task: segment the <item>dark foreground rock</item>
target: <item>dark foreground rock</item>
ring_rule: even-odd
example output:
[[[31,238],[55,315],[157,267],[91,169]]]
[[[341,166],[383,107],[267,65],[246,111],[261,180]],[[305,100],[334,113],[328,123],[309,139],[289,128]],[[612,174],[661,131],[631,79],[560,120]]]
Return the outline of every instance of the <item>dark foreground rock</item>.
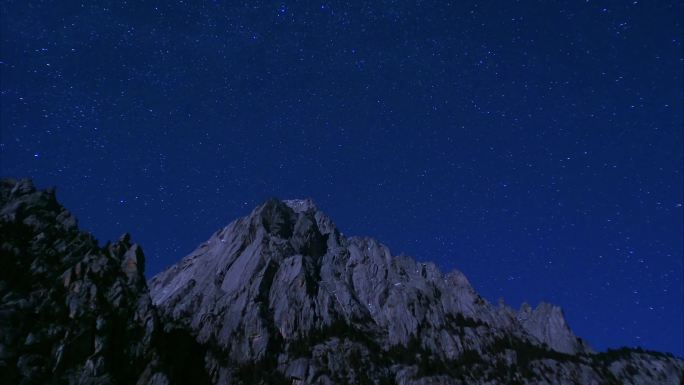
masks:
[[[29,180],[3,180],[0,184],[0,384],[165,384],[180,376],[167,364],[185,352],[172,349],[161,351],[160,347],[168,347],[171,343],[160,326],[145,282],[143,250],[125,235],[116,242],[100,247],[92,236],[78,230],[75,218],[56,201],[54,190],[37,191]]]
[[[514,310],[503,305],[493,306],[478,295],[461,272],[441,273],[435,265],[392,255],[386,247],[371,238],[348,238],[309,200],[286,201],[270,200],[215,234],[194,252],[145,283],[143,251],[126,236],[101,248],[91,236],[78,230],[75,219],[56,201],[54,191],[37,191],[29,181],[2,180],[0,190],[0,383],[33,384],[569,384],[681,384],[684,377],[684,362],[667,354],[630,349],[596,353],[571,331],[560,308],[547,304]]]

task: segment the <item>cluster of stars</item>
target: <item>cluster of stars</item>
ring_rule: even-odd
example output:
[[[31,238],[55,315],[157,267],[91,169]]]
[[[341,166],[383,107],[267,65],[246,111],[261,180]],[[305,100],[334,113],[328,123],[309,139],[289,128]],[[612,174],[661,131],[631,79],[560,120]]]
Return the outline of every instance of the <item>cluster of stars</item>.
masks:
[[[314,198],[345,233],[375,236],[395,251],[464,271],[477,290],[492,302],[502,296],[510,304],[546,300],[563,306],[574,330],[598,348],[636,344],[682,354],[682,122],[683,108],[681,23],[682,5],[675,2],[614,4],[609,7],[593,1],[566,4],[510,3],[441,3],[433,6],[270,3],[189,2],[101,4],[97,2],[80,4],[2,4],[0,168],[4,176],[33,176],[39,186],[57,185],[60,200],[80,218],[82,227],[105,241],[129,231],[150,256],[146,271],[152,275],[183,256],[216,230],[269,197]]]

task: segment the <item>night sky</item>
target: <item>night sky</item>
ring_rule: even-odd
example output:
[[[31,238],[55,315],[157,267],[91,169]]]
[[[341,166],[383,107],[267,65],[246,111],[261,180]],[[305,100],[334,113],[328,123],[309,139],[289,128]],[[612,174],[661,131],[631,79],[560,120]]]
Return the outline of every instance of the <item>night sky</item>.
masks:
[[[86,2],[5,0],[1,2],[1,176],[32,177],[39,187],[58,186],[58,197],[102,243],[128,231],[146,252],[148,277],[180,259],[220,228],[270,197],[313,198],[346,235],[368,235],[419,260],[436,262],[444,271],[459,268],[491,303],[502,297],[512,307],[544,300],[563,306],[571,328],[597,349],[627,345],[683,354],[683,105],[683,1],[564,1],[419,2],[379,1],[359,3],[179,1]]]

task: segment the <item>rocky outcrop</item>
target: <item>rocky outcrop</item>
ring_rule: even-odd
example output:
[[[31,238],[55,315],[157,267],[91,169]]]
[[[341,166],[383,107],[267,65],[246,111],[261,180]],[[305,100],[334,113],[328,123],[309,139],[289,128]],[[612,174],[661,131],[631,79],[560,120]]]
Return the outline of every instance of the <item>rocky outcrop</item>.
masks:
[[[569,354],[574,354],[578,352],[587,352],[591,350],[584,341],[574,336],[566,322],[562,309],[551,304],[542,302],[533,311],[527,303],[522,305],[517,315],[517,319],[526,332],[550,348],[556,351]]]
[[[518,312],[502,304],[494,307],[478,295],[460,271],[442,274],[434,264],[417,262],[406,256],[393,256],[387,247],[370,238],[346,238],[310,200],[282,201],[272,199],[219,231],[180,262],[145,282],[143,250],[125,234],[116,242],[101,246],[88,234],[78,230],[75,218],[58,203],[53,190],[39,191],[28,180],[3,180],[0,184],[0,383],[35,384],[381,384],[679,384],[684,376],[682,360],[660,353],[629,349],[595,353],[571,331],[558,307],[541,303],[535,310],[525,304]]]
[[[57,202],[53,190],[37,191],[30,181],[3,180],[0,189],[0,253],[0,366],[2,383],[42,384],[46,383],[65,384],[164,383],[163,375],[155,371],[157,356],[152,346],[155,324],[155,316],[143,273],[144,259],[142,250],[125,235],[117,242],[100,247],[91,236],[78,230],[75,218]]]
[[[200,344],[225,354],[223,361],[208,353],[208,375],[218,383],[271,383],[274,378],[293,383],[320,384],[355,383],[439,384],[516,383],[631,383],[639,374],[663,383],[677,383],[682,376],[682,362],[672,357],[649,355],[659,369],[645,369],[647,365],[630,363],[638,370],[630,374],[614,361],[607,365],[606,355],[594,354],[586,343],[572,333],[559,307],[543,303],[533,310],[526,304],[519,312],[502,305],[494,307],[478,295],[463,274],[457,271],[444,275],[434,264],[417,262],[406,256],[392,256],[388,248],[371,238],[345,238],[311,200],[280,201],[273,199],[258,207],[248,216],[237,220],[220,230],[183,260],[149,281],[153,300],[164,319],[192,332]],[[258,364],[258,374],[245,380],[244,373]],[[620,359],[631,363],[635,358],[623,355]]]

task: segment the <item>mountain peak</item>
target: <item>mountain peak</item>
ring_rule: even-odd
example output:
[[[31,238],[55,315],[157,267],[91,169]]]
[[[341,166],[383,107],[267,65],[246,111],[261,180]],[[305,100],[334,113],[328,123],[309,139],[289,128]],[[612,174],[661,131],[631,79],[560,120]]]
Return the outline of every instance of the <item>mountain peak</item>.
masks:
[[[280,200],[276,198],[270,198],[253,210],[248,217],[253,226],[262,227],[266,230],[266,233],[272,234],[284,239],[289,239],[293,237],[305,235],[301,232],[311,231],[313,237],[318,233],[321,235],[333,234],[337,232],[336,227],[330,218],[318,208],[311,198],[303,199]]]
[[[557,351],[570,354],[580,351],[591,351],[591,349],[585,341],[575,337],[568,325],[561,307],[542,301],[533,310],[528,303],[523,303],[517,317],[518,320],[526,331],[531,335],[535,337],[542,343]]]
[[[684,376],[684,361],[660,353],[626,349],[595,354],[571,333],[560,308],[543,302],[534,309],[524,304],[518,313],[502,304],[495,308],[477,294],[464,275],[456,270],[444,276],[435,264],[417,262],[407,256],[392,256],[388,247],[369,237],[345,238],[310,200],[286,201],[271,199],[218,232],[175,265],[145,283],[143,251],[126,233],[118,241],[99,248],[92,236],[79,231],[72,216],[56,200],[54,191],[36,190],[29,181],[0,181],[0,245],[7,258],[0,258],[0,312],[6,315],[0,318],[0,377],[3,383],[136,383],[140,385],[217,384],[314,384],[319,385],[381,383],[412,384],[565,384],[569,383],[678,384]]]
[[[316,205],[312,199],[307,198],[305,199],[296,199],[282,200],[286,205],[291,208],[296,212],[305,212],[313,210],[313,211],[317,211],[318,209]]]
[[[287,200],[269,199],[246,217],[235,221],[174,266],[152,278],[149,283],[152,298],[163,317],[193,332],[199,342],[223,351],[229,359],[242,365],[258,361],[297,383],[335,383],[316,379],[339,370],[334,368],[363,366],[363,371],[379,378],[387,375],[400,383],[419,374],[408,367],[396,373],[373,352],[382,352],[383,357],[403,351],[404,363],[428,357],[433,366],[440,362],[446,367],[461,367],[474,351],[489,366],[532,352],[546,359],[553,357],[581,357],[592,352],[586,344],[572,333],[559,306],[541,302],[534,310],[525,303],[518,312],[504,306],[493,307],[476,292],[462,273],[456,270],[444,275],[433,263],[420,263],[405,255],[393,256],[386,246],[370,237],[344,237],[310,199]],[[594,373],[589,358],[581,375],[582,381],[605,382],[603,368]],[[220,360],[208,358],[210,367],[224,367]],[[417,383],[454,383],[443,379]],[[476,376],[466,383],[480,383]],[[551,366],[533,370],[552,371]]]
[[[255,359],[264,354],[265,345],[246,340],[242,343],[250,349],[236,347],[234,341],[245,337],[235,334],[243,328],[252,329],[266,340],[282,337],[288,343],[314,330],[328,327],[338,320],[356,323],[365,330],[383,337],[378,341],[383,346],[406,345],[414,338],[420,337],[433,342],[433,353],[446,359],[455,359],[467,347],[457,338],[440,336],[441,331],[451,320],[466,317],[474,322],[489,325],[494,330],[510,330],[531,343],[546,345],[561,352],[576,353],[583,350],[561,316],[558,322],[555,312],[539,310],[517,320],[507,312],[501,312],[479,296],[462,273],[455,271],[445,275],[433,263],[419,263],[407,256],[393,256],[388,248],[372,238],[364,237],[346,238],[338,232],[330,219],[322,213],[310,199],[288,200],[268,199],[247,217],[237,220],[217,234],[220,243],[213,237],[176,265],[154,277],[149,282],[153,301],[173,318],[197,329],[201,341],[213,340],[236,350],[237,357]],[[263,303],[274,315],[242,314],[248,303]]]

